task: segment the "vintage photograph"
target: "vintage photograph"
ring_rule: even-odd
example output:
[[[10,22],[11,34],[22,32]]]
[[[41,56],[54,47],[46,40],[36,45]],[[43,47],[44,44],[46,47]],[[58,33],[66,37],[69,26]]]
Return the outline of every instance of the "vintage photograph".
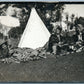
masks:
[[[0,82],[84,82],[84,3],[82,2],[0,2]]]

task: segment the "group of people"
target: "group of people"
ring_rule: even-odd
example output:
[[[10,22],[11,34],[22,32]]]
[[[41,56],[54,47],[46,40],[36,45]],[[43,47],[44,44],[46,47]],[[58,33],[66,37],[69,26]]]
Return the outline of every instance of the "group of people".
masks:
[[[74,30],[70,31],[66,31],[68,30],[64,31],[63,32],[62,27],[58,26],[56,27],[58,28],[53,28],[51,36],[49,40],[48,47],[48,51],[51,51],[49,52],[57,55],[60,55],[62,53],[63,55],[66,51],[66,53],[70,53],[75,51],[82,46],[83,46],[84,36],[84,30],[83,28],[81,32],[79,29],[81,28],[77,27],[78,28],[74,27],[72,29]]]

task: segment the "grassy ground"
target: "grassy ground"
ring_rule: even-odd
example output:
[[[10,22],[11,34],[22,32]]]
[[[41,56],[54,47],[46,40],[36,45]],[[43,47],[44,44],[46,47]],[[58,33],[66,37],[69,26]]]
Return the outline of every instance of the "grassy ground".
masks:
[[[82,51],[81,53],[77,53],[71,54],[65,56],[61,56],[57,58],[56,58],[53,56],[47,56],[47,59],[43,59],[35,61],[30,61],[26,63],[14,64],[16,63],[8,64],[0,63],[0,82],[84,82],[84,52]]]

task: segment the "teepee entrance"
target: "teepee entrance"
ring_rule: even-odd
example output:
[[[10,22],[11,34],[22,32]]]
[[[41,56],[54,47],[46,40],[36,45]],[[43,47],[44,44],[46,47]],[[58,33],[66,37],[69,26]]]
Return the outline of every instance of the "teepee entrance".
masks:
[[[50,34],[45,25],[37,13],[35,9],[36,8],[32,8],[29,20],[28,21],[27,25],[24,31],[20,41],[18,47],[23,48],[30,48],[35,49],[41,47],[42,47],[48,42],[50,35]]]

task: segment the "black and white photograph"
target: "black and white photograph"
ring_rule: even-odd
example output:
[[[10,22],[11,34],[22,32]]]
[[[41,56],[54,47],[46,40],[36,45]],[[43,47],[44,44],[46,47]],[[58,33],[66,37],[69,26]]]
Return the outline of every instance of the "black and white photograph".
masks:
[[[40,2],[0,2],[0,82],[77,82],[84,82],[84,2],[51,2],[45,1],[47,2],[42,2],[38,1]]]

